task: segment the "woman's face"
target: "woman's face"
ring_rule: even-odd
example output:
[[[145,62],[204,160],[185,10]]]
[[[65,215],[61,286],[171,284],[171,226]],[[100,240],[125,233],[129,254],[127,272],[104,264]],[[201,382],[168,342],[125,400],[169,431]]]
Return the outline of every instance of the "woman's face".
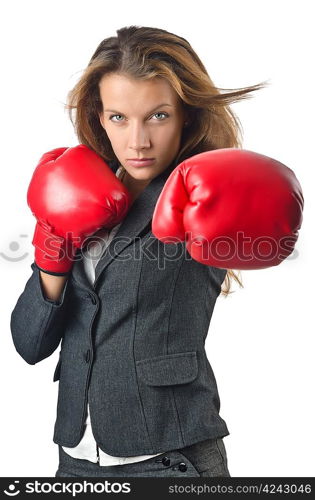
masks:
[[[99,84],[101,97],[103,105],[103,111],[100,117],[101,123],[111,143],[114,152],[120,163],[134,180],[138,180],[140,184],[146,184],[155,177],[165,170],[175,157],[179,150],[182,130],[185,119],[184,112],[181,100],[177,94],[165,79],[158,77],[148,80],[137,80],[115,73],[103,76]],[[154,159],[151,164],[136,166],[131,164],[129,160],[147,158]]]

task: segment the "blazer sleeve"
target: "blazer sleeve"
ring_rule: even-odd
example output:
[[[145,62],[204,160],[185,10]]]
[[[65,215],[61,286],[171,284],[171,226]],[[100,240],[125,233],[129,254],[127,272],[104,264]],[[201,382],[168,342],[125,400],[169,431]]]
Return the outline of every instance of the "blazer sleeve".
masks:
[[[26,283],[24,290],[19,297],[15,306],[11,314],[10,326],[13,342],[16,350],[26,362],[33,365],[51,355],[57,348],[63,335],[63,325],[67,309],[68,284],[69,278],[66,282],[61,296],[59,301],[54,301],[45,297],[41,282],[39,270],[34,262],[31,266],[33,273]]]
[[[223,283],[227,273],[227,269],[217,268],[218,267],[207,266],[208,270],[209,270],[210,280],[212,287],[217,291],[217,295],[220,295],[221,291],[221,286]]]

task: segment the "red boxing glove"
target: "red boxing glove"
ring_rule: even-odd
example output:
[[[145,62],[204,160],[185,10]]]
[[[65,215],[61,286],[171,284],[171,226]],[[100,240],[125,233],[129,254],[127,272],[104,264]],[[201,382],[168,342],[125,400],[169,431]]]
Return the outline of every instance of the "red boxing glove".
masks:
[[[301,225],[304,201],[301,187],[293,171],[278,161],[254,152],[233,148],[227,148],[197,154],[178,165],[169,176],[157,201],[153,215],[152,232],[157,238],[165,243],[172,243],[186,240],[186,247],[192,258],[201,263],[215,267],[244,270],[265,268],[277,265],[290,255],[294,248]]]
[[[27,193],[27,202],[37,222],[32,243],[35,247],[35,262],[39,268],[51,274],[62,275],[66,274],[71,270],[76,250],[82,247],[85,239],[93,234],[102,227],[111,228],[120,222],[125,216],[131,206],[131,197],[128,191],[103,159],[96,153],[85,145],[79,145],[71,148],[58,148],[44,154],[34,172]]]

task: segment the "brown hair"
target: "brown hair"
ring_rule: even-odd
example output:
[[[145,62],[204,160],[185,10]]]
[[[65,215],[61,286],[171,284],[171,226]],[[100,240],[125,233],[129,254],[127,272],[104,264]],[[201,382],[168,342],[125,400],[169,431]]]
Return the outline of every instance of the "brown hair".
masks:
[[[116,30],[117,36],[104,39],[96,49],[81,77],[73,89],[69,92],[66,107],[69,111],[69,115],[79,141],[97,152],[106,161],[117,160],[108,138],[100,122],[99,116],[102,111],[102,103],[99,90],[99,82],[104,74],[117,73],[137,79],[148,79],[156,77],[164,77],[181,98],[188,117],[188,125],[183,130],[180,149],[174,161],[175,165],[196,154],[215,149],[236,147],[241,148],[242,136],[241,124],[229,105],[252,96],[248,94],[264,87],[267,82],[236,89],[223,89],[214,85],[205,67],[187,40],[179,36],[162,29],[149,27],[129,26]],[[244,286],[234,270],[228,269],[221,293],[226,296],[231,292],[231,277],[242,287]]]

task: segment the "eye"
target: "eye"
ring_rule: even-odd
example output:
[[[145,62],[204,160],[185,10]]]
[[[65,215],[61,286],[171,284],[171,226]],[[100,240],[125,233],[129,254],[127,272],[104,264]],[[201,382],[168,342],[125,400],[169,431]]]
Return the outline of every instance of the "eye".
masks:
[[[109,121],[110,119],[112,122],[112,118],[116,117],[119,116],[117,117],[122,117],[122,115],[116,114],[117,115],[112,115],[109,117]],[[117,120],[120,121],[122,120]]]
[[[154,116],[159,115],[163,115],[167,118],[169,115],[167,113],[163,112],[158,112],[153,115]],[[157,121],[161,121],[163,120],[159,120]]]

